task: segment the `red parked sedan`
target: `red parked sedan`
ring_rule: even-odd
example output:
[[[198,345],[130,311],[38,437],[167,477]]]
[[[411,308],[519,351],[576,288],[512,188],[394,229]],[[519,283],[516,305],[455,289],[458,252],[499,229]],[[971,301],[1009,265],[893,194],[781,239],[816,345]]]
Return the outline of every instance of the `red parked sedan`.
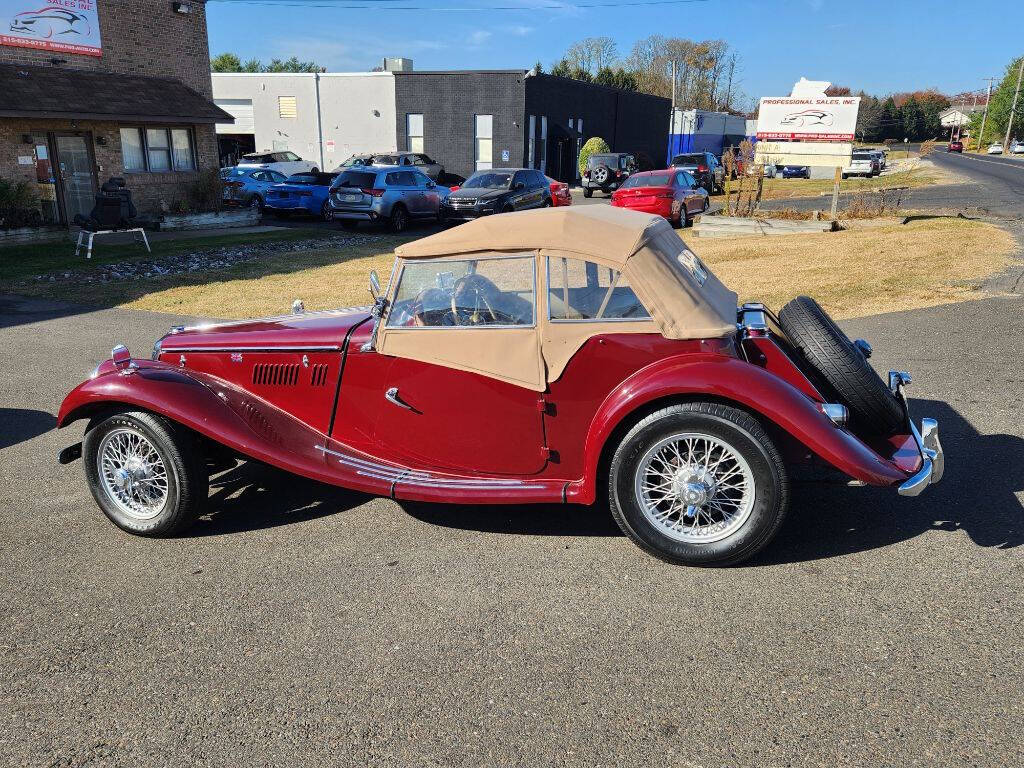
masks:
[[[629,177],[612,195],[611,206],[664,216],[674,227],[689,226],[692,216],[706,210],[709,206],[708,194],[690,173],[677,169],[638,172]]]
[[[572,204],[572,199],[568,184],[556,180],[549,177],[546,177],[550,185],[552,204],[553,207],[564,206],[568,206]]]

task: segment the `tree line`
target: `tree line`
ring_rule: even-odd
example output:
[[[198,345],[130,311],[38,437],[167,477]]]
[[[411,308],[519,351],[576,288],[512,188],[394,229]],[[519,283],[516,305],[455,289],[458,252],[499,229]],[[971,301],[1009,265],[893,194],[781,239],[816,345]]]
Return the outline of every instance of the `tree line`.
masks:
[[[979,111],[971,116],[970,128],[972,136],[979,136],[978,146],[993,142],[1002,143],[1006,136],[1021,64],[1021,56],[1007,64],[1004,76],[999,85],[992,93],[988,105],[988,115],[985,121],[984,135],[979,137],[983,114]],[[1009,133],[1010,138],[1024,139],[1024,85],[1021,85],[1022,92],[1017,100],[1017,106]]]
[[[307,73],[323,72],[327,69],[312,61],[300,61],[294,56],[286,60],[275,58],[266,64],[255,58],[243,61],[234,53],[228,52],[212,57],[210,61],[212,72],[219,73]]]
[[[718,111],[742,112],[749,108],[748,99],[739,88],[741,67],[738,54],[723,40],[697,41],[681,38],[652,35],[635,42],[629,54],[624,58],[620,56],[616,42],[610,37],[589,37],[572,44],[562,57],[552,65],[549,74],[671,98],[674,88],[677,106]],[[544,72],[540,62],[534,68],[539,72]]]

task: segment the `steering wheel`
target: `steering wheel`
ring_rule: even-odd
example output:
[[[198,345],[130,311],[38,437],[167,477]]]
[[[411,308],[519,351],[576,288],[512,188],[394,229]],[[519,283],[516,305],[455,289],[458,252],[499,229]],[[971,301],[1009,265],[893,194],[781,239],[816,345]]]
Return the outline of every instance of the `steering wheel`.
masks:
[[[495,307],[502,293],[492,281],[478,274],[470,274],[457,279],[452,287],[451,306],[451,317],[453,325],[515,324],[515,318]]]

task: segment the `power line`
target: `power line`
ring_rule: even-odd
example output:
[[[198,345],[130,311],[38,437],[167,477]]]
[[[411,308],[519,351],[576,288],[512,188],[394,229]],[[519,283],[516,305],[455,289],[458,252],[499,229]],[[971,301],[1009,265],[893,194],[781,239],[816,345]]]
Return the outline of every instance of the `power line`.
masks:
[[[479,12],[510,11],[515,12],[545,10],[583,9],[675,5],[709,2],[711,0],[629,0],[625,2],[587,3],[568,2],[544,5],[488,6],[477,7],[467,6],[399,5],[389,5],[394,2],[403,2],[407,0],[339,0],[335,3],[324,0],[296,0],[292,3],[288,0],[207,0],[227,4],[243,4],[247,7],[256,6],[318,8],[327,8],[343,10],[362,9],[372,9],[380,11],[414,10],[423,11],[456,12]]]

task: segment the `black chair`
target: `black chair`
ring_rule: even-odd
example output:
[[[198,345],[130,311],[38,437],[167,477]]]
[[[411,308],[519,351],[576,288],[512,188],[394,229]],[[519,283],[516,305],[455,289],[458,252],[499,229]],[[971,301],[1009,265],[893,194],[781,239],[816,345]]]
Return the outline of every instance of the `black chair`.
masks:
[[[122,232],[131,232],[141,239],[148,252],[151,251],[145,231],[134,223],[138,213],[123,178],[112,177],[101,186],[101,191],[96,197],[94,207],[88,217],[79,214],[74,217],[74,221],[80,228],[75,254],[77,258],[84,241],[87,241],[87,258],[91,258],[94,236]]]

